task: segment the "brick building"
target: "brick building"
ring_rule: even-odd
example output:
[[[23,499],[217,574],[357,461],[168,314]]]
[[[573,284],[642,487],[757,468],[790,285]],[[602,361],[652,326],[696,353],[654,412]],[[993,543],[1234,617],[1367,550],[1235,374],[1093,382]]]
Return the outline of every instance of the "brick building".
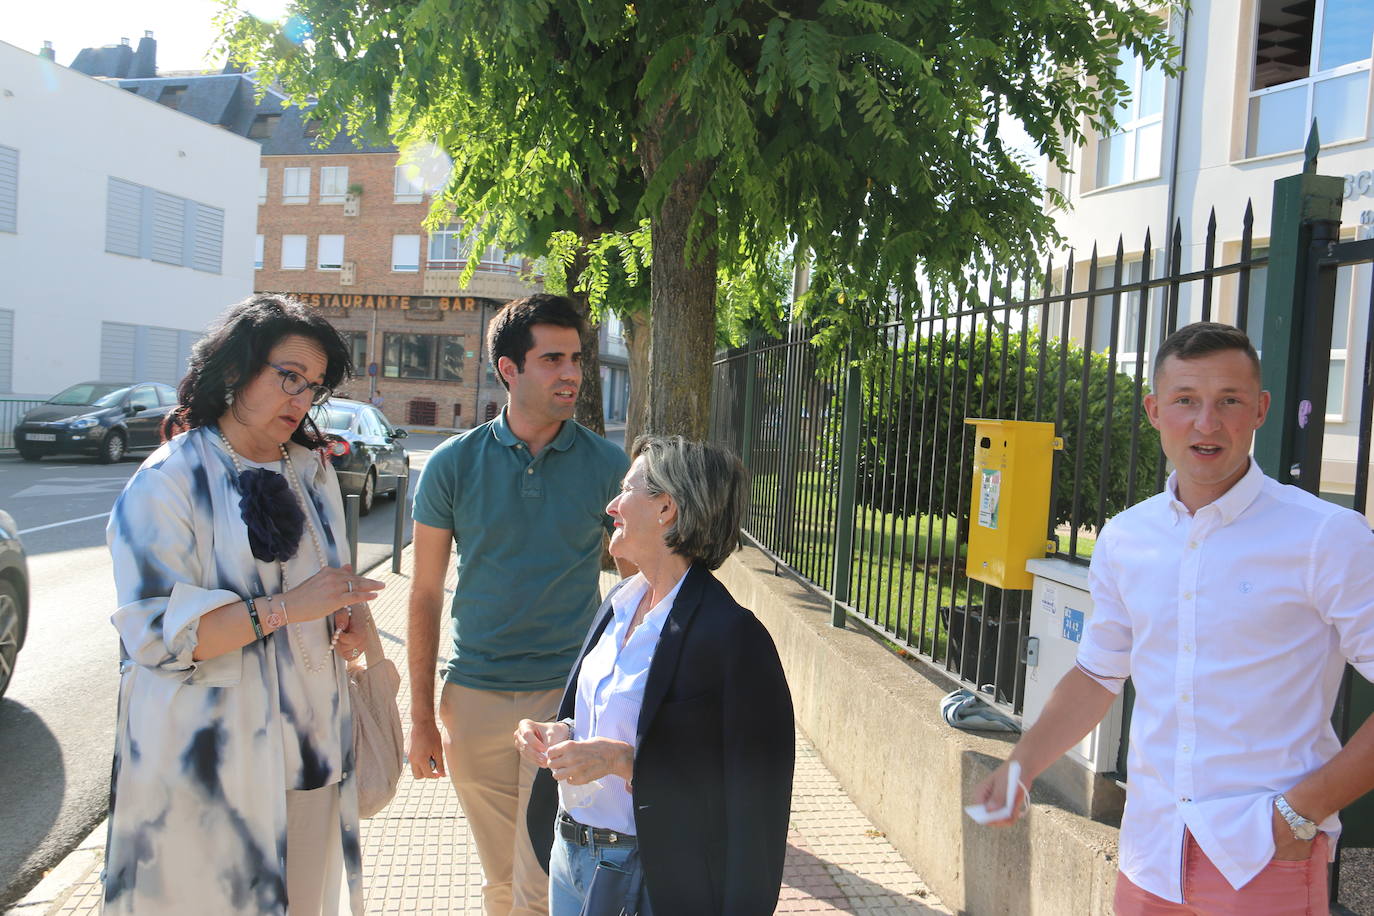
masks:
[[[431,232],[423,227],[433,191],[447,172],[441,161],[417,166],[391,146],[374,146],[343,134],[321,147],[311,125],[270,88],[259,101],[252,77],[241,73],[193,74],[165,73],[157,77],[127,78],[113,72],[91,74],[114,78],[123,89],[261,143],[254,290],[291,294],[320,309],[349,340],[359,374],[340,393],[364,401],[380,394],[383,409],[394,424],[466,428],[491,418],[505,402],[505,391],[491,369],[483,345],[488,320],[505,302],[541,289],[525,277],[524,262],[493,245],[476,252],[461,225]],[[628,393],[627,355],[621,339],[601,329],[603,396],[608,419],[622,418]],[[468,286],[458,283],[464,267],[473,256],[479,262]]]

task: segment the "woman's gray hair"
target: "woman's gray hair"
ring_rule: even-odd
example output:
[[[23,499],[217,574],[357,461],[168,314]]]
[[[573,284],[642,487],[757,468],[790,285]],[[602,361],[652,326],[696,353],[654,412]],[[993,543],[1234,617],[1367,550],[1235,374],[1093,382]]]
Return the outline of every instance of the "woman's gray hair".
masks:
[[[712,570],[719,568],[727,557],[741,545],[740,527],[748,498],[747,474],[738,457],[728,449],[714,444],[690,441],[682,437],[640,436],[633,442],[632,458],[644,457],[645,486],[650,495],[669,494],[677,505],[677,518],[665,533],[664,542],[673,552],[702,563]]]

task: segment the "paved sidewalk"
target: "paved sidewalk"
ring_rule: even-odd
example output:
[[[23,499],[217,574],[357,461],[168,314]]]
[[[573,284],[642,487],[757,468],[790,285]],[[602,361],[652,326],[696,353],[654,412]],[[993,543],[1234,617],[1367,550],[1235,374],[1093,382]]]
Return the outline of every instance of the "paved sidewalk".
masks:
[[[849,799],[803,736],[799,734],[793,805],[784,880],[777,913],[934,914],[950,913]],[[397,797],[380,815],[362,823],[367,913],[481,914],[481,871],[462,812],[448,780],[417,780],[404,774]],[[13,916],[98,913],[104,824],[9,913]],[[387,654],[404,671],[404,634],[410,550],[406,550],[402,575],[391,574],[389,562],[372,572],[390,586],[373,608]],[[408,721],[409,694],[403,685],[400,701],[403,721]]]

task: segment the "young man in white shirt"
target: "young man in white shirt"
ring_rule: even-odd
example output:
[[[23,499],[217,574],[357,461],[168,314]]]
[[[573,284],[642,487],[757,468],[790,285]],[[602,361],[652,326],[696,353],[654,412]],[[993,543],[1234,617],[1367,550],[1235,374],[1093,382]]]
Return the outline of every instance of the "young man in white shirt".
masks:
[[[1178,914],[1327,914],[1327,863],[1340,829],[1337,812],[1374,786],[1374,720],[1365,723],[1342,749],[1329,720],[1346,661],[1374,680],[1374,538],[1364,517],[1264,476],[1248,453],[1269,408],[1255,349],[1239,329],[1209,322],[1184,327],[1164,341],[1155,363],[1154,390],[1143,402],[1174,470],[1164,491],[1111,519],[1097,541],[1089,573],[1095,609],[1073,669],[1060,681],[1041,716],[1011,752],[1024,774],[1009,825],[1023,813],[1028,785],[1100,721],[1129,676],[1137,690],[1131,725],[1128,798],[1122,823],[1115,909],[1118,916]],[[976,788],[973,799],[994,811],[1004,806],[1009,761]]]

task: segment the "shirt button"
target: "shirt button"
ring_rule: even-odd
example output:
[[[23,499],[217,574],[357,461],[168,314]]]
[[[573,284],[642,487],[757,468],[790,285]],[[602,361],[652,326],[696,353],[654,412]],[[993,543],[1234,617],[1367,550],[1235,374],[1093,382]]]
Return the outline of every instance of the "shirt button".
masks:
[[[1198,548],[1198,541],[1190,541],[1188,545],[1189,550]]]
[[[1182,648],[1185,653],[1191,653],[1193,650],[1193,646],[1190,644],[1185,644]]]
[[[528,469],[527,470],[527,474],[531,475],[534,473],[534,469],[532,467]]]
[[[1180,701],[1185,703],[1189,702],[1191,698],[1189,694],[1185,693],[1180,695]]]
[[[1184,797],[1180,797],[1179,800],[1182,803],[1191,803],[1192,799],[1186,796]]]
[[[1189,752],[1192,750],[1190,745],[1182,745],[1180,749],[1184,752]]]
[[[1192,600],[1195,594],[1191,592],[1185,592],[1182,596],[1184,600]]]

